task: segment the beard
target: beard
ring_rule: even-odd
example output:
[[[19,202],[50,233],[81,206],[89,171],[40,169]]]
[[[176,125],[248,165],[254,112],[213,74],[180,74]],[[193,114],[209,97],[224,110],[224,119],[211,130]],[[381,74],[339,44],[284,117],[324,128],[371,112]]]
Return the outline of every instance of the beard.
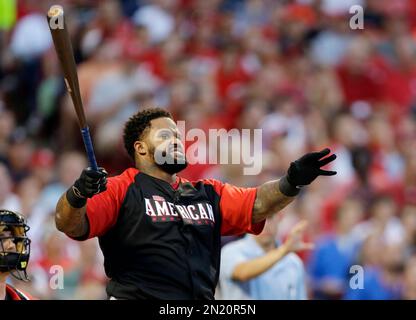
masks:
[[[167,164],[169,163],[161,164],[156,164],[160,169],[169,174],[172,175],[179,172],[183,170],[187,167],[188,163],[186,161],[185,163],[181,163]]]
[[[157,166],[161,169],[167,173],[172,174],[174,174],[180,172],[185,169],[188,165],[188,161],[187,163],[185,159],[185,162],[183,163],[176,163],[178,162],[170,163],[164,163],[160,164],[156,163]]]
[[[151,151],[154,161],[157,167],[158,167],[163,171],[171,175],[175,174],[183,170],[187,167],[188,164],[186,160],[185,155],[182,159],[175,158],[175,156],[170,153],[168,154],[165,150],[160,152],[160,151],[156,153],[154,147]],[[157,156],[158,155],[160,155],[159,159],[163,159],[163,161],[158,161]]]

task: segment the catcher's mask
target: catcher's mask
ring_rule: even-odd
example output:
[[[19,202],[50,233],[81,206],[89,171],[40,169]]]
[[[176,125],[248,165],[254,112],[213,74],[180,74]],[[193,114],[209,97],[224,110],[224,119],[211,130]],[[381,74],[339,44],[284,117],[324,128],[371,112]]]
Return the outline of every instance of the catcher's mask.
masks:
[[[0,272],[9,272],[17,279],[26,281],[29,280],[27,276],[26,269],[28,264],[30,253],[30,240],[27,236],[26,233],[29,229],[24,217],[20,214],[12,211],[0,209]]]

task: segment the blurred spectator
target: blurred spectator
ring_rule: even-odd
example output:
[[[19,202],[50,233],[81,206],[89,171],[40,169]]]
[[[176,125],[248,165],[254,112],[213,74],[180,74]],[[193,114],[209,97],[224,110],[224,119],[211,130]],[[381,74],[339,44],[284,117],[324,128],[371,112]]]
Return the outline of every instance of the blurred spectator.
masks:
[[[68,152],[60,155],[57,166],[58,166],[57,180],[52,182],[45,187],[42,191],[41,198],[41,202],[44,209],[47,213],[53,213],[55,209],[56,204],[61,194],[72,185],[74,177],[77,177],[87,165],[86,159],[84,155],[80,153],[76,152]]]
[[[41,185],[39,181],[34,176],[29,176],[20,182],[16,191],[21,203],[21,210],[22,214],[28,218],[32,211],[39,198],[41,190]]]
[[[138,111],[139,105],[140,97],[153,92],[158,85],[158,80],[143,68],[137,68],[135,61],[125,61],[120,70],[103,77],[96,83],[92,91],[87,114],[88,118],[92,119],[91,124],[96,126],[96,145],[99,153],[103,155],[108,155],[114,152],[121,140],[122,131],[122,127],[129,117]]]
[[[42,148],[44,149],[39,149],[33,153],[30,164],[31,170],[33,175],[38,181],[43,188],[52,181],[54,177],[55,173],[54,169],[55,167],[55,156],[52,150],[46,148]]]
[[[325,0],[321,1],[321,8],[324,13],[330,16],[334,15],[334,16],[348,13],[351,6],[356,5],[362,6],[366,3],[365,2],[364,0]]]
[[[26,131],[22,128],[18,128],[10,135],[9,140],[9,144],[7,162],[12,178],[15,183],[19,182],[30,174],[30,163],[33,151],[33,142],[27,135]]]
[[[406,245],[405,249],[408,256],[411,256],[416,253],[416,206],[412,204],[408,204],[402,209],[401,218],[401,222],[404,229],[404,244]]]
[[[15,118],[13,113],[7,110],[2,109],[1,104],[0,106],[0,161],[5,162],[3,161],[7,161],[7,156],[9,144],[9,138],[11,134],[14,130],[15,124]]]
[[[353,40],[353,36],[349,33],[343,16],[339,17],[334,17],[329,22],[333,25],[328,28],[324,28],[311,42],[310,54],[313,61],[317,64],[323,66],[328,66],[332,67],[340,64],[341,61],[350,45],[351,41]]]
[[[306,282],[304,267],[296,252],[312,248],[313,244],[303,242],[301,238],[306,225],[306,221],[299,222],[291,231],[285,242],[280,245],[276,239],[277,225],[279,217],[274,216],[266,221],[265,227],[261,234],[257,236],[246,235],[243,239],[225,245],[222,250],[220,281],[220,294],[222,299],[289,300],[297,300],[306,299]]]
[[[84,299],[88,300],[99,299],[106,299],[106,293],[102,289],[106,282],[103,264],[103,258],[96,239],[94,239],[80,243],[80,260],[84,262],[79,265],[80,271],[79,284],[74,295],[75,299]]]
[[[32,259],[35,260],[41,256],[42,244],[43,241],[45,224],[51,219],[55,211],[56,205],[62,192],[68,189],[69,187],[87,164],[85,156],[77,152],[70,152],[61,154],[58,164],[56,181],[51,181],[39,191],[39,195],[36,201],[31,208],[31,211],[26,213],[32,229],[31,228],[30,235],[33,243],[32,252]]]
[[[401,298],[408,300],[415,300],[416,298],[416,256],[412,256],[407,262],[405,268],[403,283],[404,283],[403,297]]]
[[[44,232],[42,240],[42,249],[41,256],[35,260],[31,268],[32,273],[34,278],[41,279],[45,279],[41,282],[38,282],[38,289],[43,297],[47,297],[51,299],[67,299],[72,296],[77,286],[79,274],[77,268],[77,264],[82,263],[79,259],[79,248],[69,239],[64,237],[55,229],[53,221],[45,221],[44,226]],[[61,289],[63,285],[65,290],[56,290],[60,285]],[[51,281],[55,284],[56,288],[50,285]]]
[[[38,57],[49,49],[52,45],[52,40],[50,36],[50,33],[47,22],[43,14],[37,13],[33,13],[28,15],[27,15],[18,21],[16,25],[11,39],[10,48],[15,57],[27,61]]]
[[[151,41],[155,43],[160,42],[167,39],[173,30],[175,21],[169,11],[175,6],[176,6],[179,1],[175,0],[155,0],[152,4],[148,4],[141,7],[135,12],[133,16],[133,20],[135,24],[145,26],[148,30],[150,37]]]
[[[362,204],[356,199],[347,199],[337,211],[334,232],[325,236],[318,240],[316,248],[311,255],[308,266],[310,274],[313,297],[317,299],[341,299],[346,289],[350,267],[353,265],[356,258],[356,250],[358,246],[358,241],[352,234],[352,229],[363,217],[363,211]]]
[[[387,245],[397,245],[403,243],[405,234],[403,227],[399,219],[396,215],[397,206],[392,198],[388,196],[381,195],[373,200],[373,202],[370,208],[370,218],[356,226],[353,231],[355,238],[362,241],[375,231],[378,231],[383,242]]]
[[[364,242],[361,248],[360,255],[358,262],[361,267],[363,267],[363,286],[356,288],[349,286],[345,295],[345,299],[354,300],[379,300],[398,299],[400,296],[400,283],[397,279],[397,275],[398,273],[400,278],[400,270],[394,267],[397,261],[393,261],[397,255],[400,257],[402,251],[397,246],[384,247],[380,241],[380,237],[376,235],[370,235]]]
[[[294,153],[291,157],[302,154],[306,144],[306,136],[304,122],[299,111],[300,109],[298,105],[293,97],[281,97],[281,99],[276,99],[275,106],[275,112],[271,113],[264,117],[264,120],[262,124],[262,128],[265,135],[265,143],[271,143],[266,140],[266,137],[270,137],[273,141],[276,137],[282,134],[285,138],[286,149],[290,150]]]
[[[0,187],[0,208],[5,208],[10,211],[21,212],[21,205],[20,200],[17,195],[12,192],[12,188],[13,184],[7,168],[6,166],[0,163],[0,182],[1,180]]]

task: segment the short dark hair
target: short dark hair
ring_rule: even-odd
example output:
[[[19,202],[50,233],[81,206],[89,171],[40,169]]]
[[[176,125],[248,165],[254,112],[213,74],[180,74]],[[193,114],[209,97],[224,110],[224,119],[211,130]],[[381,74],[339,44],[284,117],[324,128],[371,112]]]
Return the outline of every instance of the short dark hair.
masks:
[[[123,136],[125,149],[132,159],[134,160],[134,143],[138,140],[142,139],[143,135],[147,128],[150,128],[151,120],[159,118],[165,117],[173,119],[171,113],[161,108],[149,108],[140,111],[135,114],[129,118],[124,127],[124,132]]]

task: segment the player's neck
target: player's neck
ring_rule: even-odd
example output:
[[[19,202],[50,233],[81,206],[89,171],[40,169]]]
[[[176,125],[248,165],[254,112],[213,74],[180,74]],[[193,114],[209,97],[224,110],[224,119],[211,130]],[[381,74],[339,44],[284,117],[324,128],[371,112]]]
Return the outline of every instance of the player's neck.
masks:
[[[163,171],[159,171],[158,173],[156,170],[155,174],[148,174],[150,175],[161,180],[163,180],[171,184],[176,182],[176,174],[169,174]]]
[[[146,174],[158,179],[163,180],[169,183],[174,183],[176,180],[176,174],[170,174],[160,169],[159,167],[152,165],[141,164],[138,168],[140,171]]]

